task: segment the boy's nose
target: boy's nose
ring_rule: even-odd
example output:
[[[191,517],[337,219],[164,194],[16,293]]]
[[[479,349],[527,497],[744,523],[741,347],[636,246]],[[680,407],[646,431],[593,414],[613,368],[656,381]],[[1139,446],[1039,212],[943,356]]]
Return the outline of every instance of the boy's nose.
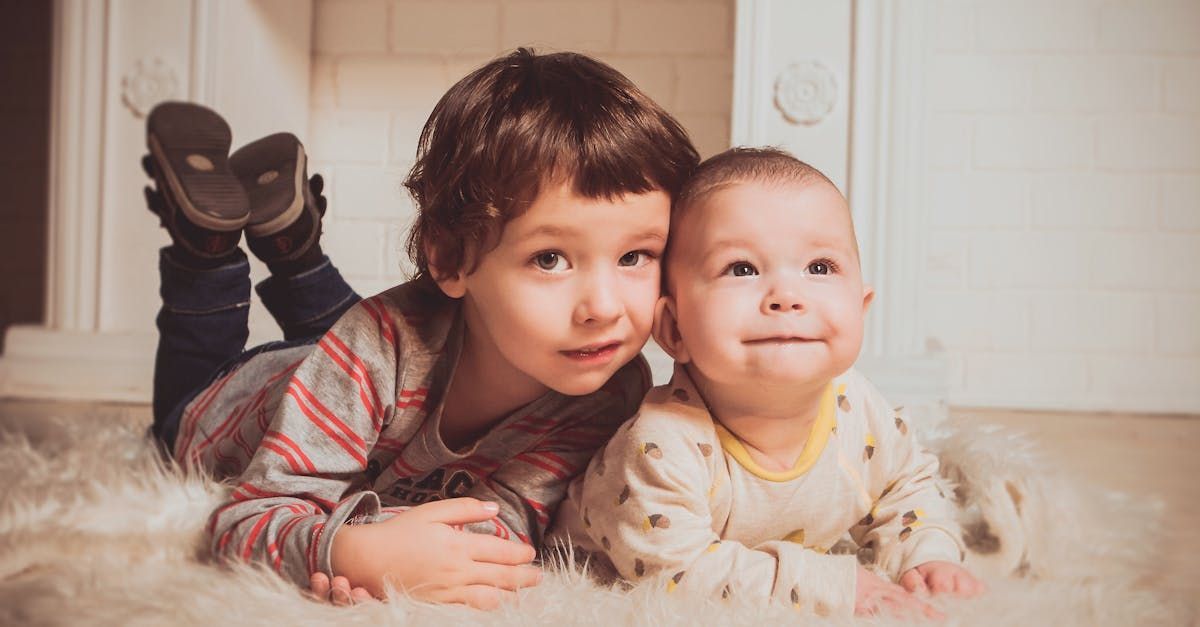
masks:
[[[619,318],[622,310],[621,304],[614,288],[608,281],[601,279],[590,283],[585,289],[586,291],[578,301],[574,313],[574,319],[577,324],[592,326],[602,326]]]

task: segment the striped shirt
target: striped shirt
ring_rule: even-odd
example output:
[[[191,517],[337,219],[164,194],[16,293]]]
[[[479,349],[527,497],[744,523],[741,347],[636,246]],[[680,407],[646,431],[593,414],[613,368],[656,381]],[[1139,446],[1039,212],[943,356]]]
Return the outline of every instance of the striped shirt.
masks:
[[[304,587],[313,572],[331,573],[330,552],[334,535],[343,524],[387,519],[404,508],[437,499],[467,496],[500,503],[500,515],[492,521],[467,526],[471,530],[538,546],[570,480],[583,470],[594,453],[635,410],[650,384],[649,368],[640,356],[620,369],[601,390],[585,396],[567,396],[551,391],[498,421],[474,444],[453,452],[438,435],[442,400],[458,358],[464,333],[460,303],[445,298],[430,314],[421,294],[410,282],[358,303],[315,344],[261,353],[217,379],[185,407],[174,449],[176,460],[231,482],[230,498],[213,512],[206,527],[216,556],[263,562]]]

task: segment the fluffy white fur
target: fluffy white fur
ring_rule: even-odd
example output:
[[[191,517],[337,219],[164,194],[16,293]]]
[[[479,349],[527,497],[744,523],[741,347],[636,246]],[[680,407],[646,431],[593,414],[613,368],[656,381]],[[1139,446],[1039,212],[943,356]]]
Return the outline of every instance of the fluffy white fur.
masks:
[[[219,565],[207,560],[203,528],[208,512],[221,500],[226,488],[215,482],[164,467],[139,428],[74,421],[49,421],[35,430],[6,428],[0,439],[0,581],[0,624],[46,625],[87,624],[340,623],[350,625],[474,623],[492,625],[556,624],[735,625],[830,622],[783,606],[754,606],[685,597],[651,584],[628,590],[598,586],[574,568],[554,568],[541,586],[521,593],[518,602],[488,614],[461,607],[427,605],[404,598],[350,608],[337,608],[306,600],[299,590],[264,570],[245,565]],[[940,454],[949,486],[962,504],[962,518],[977,549],[968,558],[991,588],[981,600],[938,602],[950,616],[947,625],[1075,625],[1184,624],[1191,618],[1180,601],[1162,597],[1145,581],[1156,558],[1158,509],[1066,480],[1020,436],[994,429],[941,426],[924,436],[931,449]],[[882,625],[901,624],[895,618],[882,617],[863,622]]]

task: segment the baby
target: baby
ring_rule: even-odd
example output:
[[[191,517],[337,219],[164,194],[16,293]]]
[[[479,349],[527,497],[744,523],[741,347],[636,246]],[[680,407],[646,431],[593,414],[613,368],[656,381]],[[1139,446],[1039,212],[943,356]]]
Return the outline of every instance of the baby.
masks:
[[[851,213],[843,196],[822,173],[778,149],[728,150],[704,162],[680,193],[673,213],[664,269],[664,295],[657,305],[653,335],[677,363],[670,383],[651,389],[636,416],[629,420],[570,487],[553,532],[556,539],[586,552],[603,554],[592,565],[612,569],[632,582],[659,575],[666,587],[725,597],[779,600],[814,613],[937,612],[916,595],[931,592],[973,597],[983,585],[963,567],[962,536],[936,483],[938,460],[918,444],[902,410],[893,408],[864,377],[852,369],[862,343],[864,316],[874,294],[863,282]],[[848,532],[860,549],[858,556],[828,552]],[[887,575],[891,582],[858,564],[860,557]]]

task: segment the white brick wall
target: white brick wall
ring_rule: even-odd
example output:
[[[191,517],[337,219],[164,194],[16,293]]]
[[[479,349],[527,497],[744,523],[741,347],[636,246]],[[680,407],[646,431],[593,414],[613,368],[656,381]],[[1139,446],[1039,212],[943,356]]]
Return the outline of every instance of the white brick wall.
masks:
[[[942,0],[930,14],[930,64],[927,79],[927,235],[920,315],[926,345],[944,351],[951,365],[952,404],[1200,412],[1200,3],[1193,0],[1118,1],[1114,0]]]
[[[682,121],[705,156],[728,147],[732,76],[733,0],[688,0],[644,2],[640,0],[316,0],[311,103],[312,115],[308,138],[311,168],[327,177],[330,212],[327,218],[326,248],[353,285],[363,293],[373,293],[403,280],[411,270],[402,247],[415,210],[401,183],[413,161],[420,128],[438,99],[455,81],[494,56],[523,45],[546,51],[559,49],[588,52],[617,68]]]

